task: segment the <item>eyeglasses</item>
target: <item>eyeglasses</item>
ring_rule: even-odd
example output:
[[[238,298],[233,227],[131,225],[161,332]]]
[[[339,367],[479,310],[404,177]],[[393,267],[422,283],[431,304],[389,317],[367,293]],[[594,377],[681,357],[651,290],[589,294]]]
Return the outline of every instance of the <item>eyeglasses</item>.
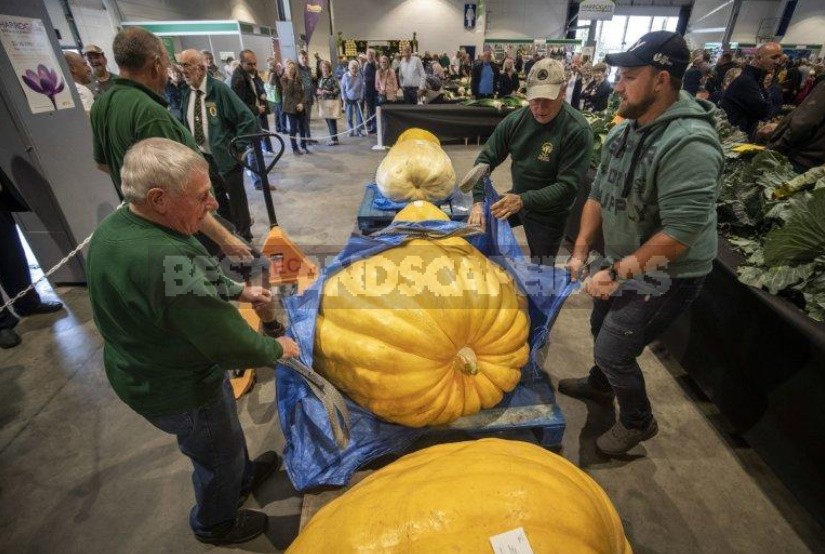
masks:
[[[180,67],[185,70],[199,68],[203,66],[199,64],[184,63],[180,63]]]

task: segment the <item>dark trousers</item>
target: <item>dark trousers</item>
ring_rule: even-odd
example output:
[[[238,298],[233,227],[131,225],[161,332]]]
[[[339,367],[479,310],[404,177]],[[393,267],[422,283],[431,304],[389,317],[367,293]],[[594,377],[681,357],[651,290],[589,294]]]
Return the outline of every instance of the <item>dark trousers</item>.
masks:
[[[307,144],[308,134],[305,125],[305,121],[303,113],[300,112],[295,114],[287,114],[287,118],[289,126],[289,131],[291,146],[293,151],[298,151],[298,144],[296,140],[296,135],[300,133],[301,141],[301,147],[306,149]]]
[[[244,169],[239,163],[234,168],[224,175],[223,179],[228,199],[230,211],[230,216],[228,219],[235,225],[238,235],[248,241],[252,241],[251,224],[251,218],[247,195],[244,186]]]
[[[564,232],[569,218],[569,211],[556,214],[548,214],[523,210],[509,217],[508,221],[512,227],[523,225],[531,258],[534,263],[553,266],[564,236]]]
[[[302,118],[307,138],[311,138],[311,118],[313,106],[313,103],[309,103],[304,106],[304,110],[299,114]]]
[[[259,119],[261,130],[266,131],[270,130],[268,119],[268,115],[259,115]],[[260,142],[263,150],[269,152],[273,152],[273,148],[271,140],[268,136]]]
[[[218,207],[217,211],[220,216],[233,224],[238,235],[250,242],[252,238],[250,229],[251,225],[251,217],[249,211],[248,202],[243,182],[243,168],[239,163],[235,168],[225,175],[220,174],[212,157],[205,154],[205,157],[209,163],[209,174]]]
[[[404,103],[414,105],[418,103],[418,87],[403,87],[403,93]]]
[[[376,114],[377,98],[377,93],[370,94],[366,93],[364,99],[365,100],[366,112],[365,117],[368,121],[367,126],[367,130],[370,134],[376,132],[376,120],[373,116]]]
[[[190,526],[196,534],[204,536],[219,534],[232,527],[238,509],[237,504],[242,494],[250,491],[253,474],[253,465],[249,459],[244,434],[238,418],[236,405],[229,380],[225,378],[218,398],[201,407],[162,416],[143,416],[155,427],[176,437],[179,448],[192,462],[194,470],[192,476],[196,502],[190,513]]]
[[[16,224],[11,212],[0,202],[0,286],[10,299],[32,284],[30,271],[23,247],[17,232]],[[37,292],[32,290],[14,304],[15,308],[26,310],[36,307],[40,302],[40,298]],[[9,329],[15,327],[19,320],[10,310],[6,309],[0,311],[0,329]],[[0,296],[0,304],[5,304],[6,300]]]
[[[338,132],[337,125],[337,120],[329,118],[325,119],[330,137],[330,140],[334,142],[338,142],[338,138],[337,136]]]
[[[594,365],[590,372],[589,381],[592,386],[601,390],[614,389],[620,409],[620,420],[626,428],[646,429],[653,417],[642,371],[637,361],[645,346],[667,329],[674,320],[688,308],[700,292],[705,277],[694,278],[674,279],[659,288],[658,294],[650,294],[629,290],[634,281],[625,282],[616,294],[608,300],[595,299],[591,319],[591,332],[594,338]]]

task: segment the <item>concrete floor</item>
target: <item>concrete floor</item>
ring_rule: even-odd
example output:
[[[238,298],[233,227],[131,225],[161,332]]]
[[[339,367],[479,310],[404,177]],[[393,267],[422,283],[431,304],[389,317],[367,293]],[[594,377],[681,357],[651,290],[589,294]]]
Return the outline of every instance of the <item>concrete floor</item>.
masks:
[[[44,295],[56,294],[68,308],[57,315],[30,317],[17,327],[25,343],[15,349],[0,351],[0,546],[0,551],[19,553],[123,553],[200,552],[213,549],[195,542],[186,522],[193,499],[189,463],[178,451],[173,438],[156,430],[117,399],[106,381],[102,366],[102,342],[92,321],[86,289],[41,286]],[[559,395],[558,401],[568,421],[561,454],[588,471],[607,491],[623,520],[636,553],[780,553],[825,552],[825,535],[746,443],[727,432],[725,422],[667,354],[655,345],[640,358],[661,433],[622,459],[604,459],[595,450],[595,438],[613,423],[614,412]],[[342,147],[316,147],[313,155],[299,158],[287,153],[272,176],[279,221],[292,238],[308,252],[320,255],[338,253],[354,227],[355,216],[363,191],[384,153],[370,150],[373,139],[344,139]],[[589,300],[581,294],[569,298],[553,330],[545,366],[552,379],[583,375],[591,362],[591,340],[588,332]],[[302,501],[282,471],[269,480],[247,505],[264,509],[270,516],[270,531],[264,536],[230,551],[275,552],[285,549],[298,531]],[[238,404],[251,454],[284,447],[275,409],[273,372],[259,371],[260,384]],[[447,146],[459,176],[470,167],[478,147]],[[258,238],[264,234],[266,218],[260,194],[250,190]],[[501,168],[493,176],[499,190],[510,188],[509,169]],[[317,122],[312,131],[317,136],[325,134]]]

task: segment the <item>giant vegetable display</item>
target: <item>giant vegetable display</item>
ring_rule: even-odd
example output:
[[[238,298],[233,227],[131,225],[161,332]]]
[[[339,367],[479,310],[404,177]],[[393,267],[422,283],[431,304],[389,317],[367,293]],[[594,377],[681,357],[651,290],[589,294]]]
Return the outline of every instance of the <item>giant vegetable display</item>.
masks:
[[[418,200],[441,201],[449,197],[453,192],[456,176],[450,159],[438,143],[438,139],[429,132],[421,130],[408,130],[403,136],[405,140],[399,140],[389,151],[379,166],[376,173],[376,183],[381,193],[394,202],[401,202]]]
[[[529,322],[526,298],[509,274],[460,237],[436,239],[420,238],[349,265],[326,280],[317,321],[314,351],[316,369],[357,403],[385,420],[413,427],[442,424],[499,404],[505,392],[513,390],[521,378],[520,368],[527,363]],[[429,202],[420,201],[412,203],[397,214],[396,221],[448,220],[445,213]]]
[[[410,454],[372,474],[323,508],[313,517],[288,550],[288,554],[334,553],[339,554],[474,554],[493,552],[490,537],[521,528],[535,554],[632,554],[632,549],[626,539],[620,518],[604,491],[585,473],[563,458],[527,442],[485,439],[477,441],[443,444]]]

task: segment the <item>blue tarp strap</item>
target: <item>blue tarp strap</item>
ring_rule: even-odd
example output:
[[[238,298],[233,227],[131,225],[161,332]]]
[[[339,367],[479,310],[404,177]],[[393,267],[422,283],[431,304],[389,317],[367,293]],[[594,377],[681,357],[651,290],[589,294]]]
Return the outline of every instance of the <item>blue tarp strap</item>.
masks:
[[[319,374],[295,358],[289,358],[280,361],[281,365],[287,366],[303,378],[315,396],[319,399],[327,413],[335,441],[341,450],[345,449],[349,443],[350,429],[350,416],[344,398],[336,388]]]

